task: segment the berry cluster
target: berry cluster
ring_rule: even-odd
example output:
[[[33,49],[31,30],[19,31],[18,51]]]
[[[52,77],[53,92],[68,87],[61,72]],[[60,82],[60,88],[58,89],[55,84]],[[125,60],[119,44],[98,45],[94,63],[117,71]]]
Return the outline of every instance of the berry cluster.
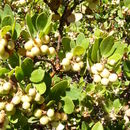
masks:
[[[5,60],[9,58],[9,51],[12,51],[15,47],[15,45],[13,41],[12,40],[8,40],[4,38],[0,38],[0,59],[1,59]]]
[[[55,48],[53,47],[48,47],[47,43],[48,44],[50,40],[50,39],[48,35],[46,35],[40,39],[39,37],[36,38],[32,40],[33,39],[31,39],[25,43],[24,47],[26,50],[26,56],[33,58],[33,57],[41,55],[54,55],[55,53]]]
[[[63,66],[63,70],[66,71],[70,71],[71,70],[75,72],[77,72],[81,70],[83,68],[84,64],[82,60],[82,57],[78,56],[73,56],[73,53],[69,52],[65,54],[67,55],[66,56],[62,61],[61,65]]]
[[[94,64],[91,68],[91,71],[93,75],[93,81],[96,83],[101,83],[101,84],[106,86],[107,85],[108,85],[110,81],[112,83],[117,81],[118,77],[116,73],[111,73],[107,68],[106,69],[102,63],[98,63]]]

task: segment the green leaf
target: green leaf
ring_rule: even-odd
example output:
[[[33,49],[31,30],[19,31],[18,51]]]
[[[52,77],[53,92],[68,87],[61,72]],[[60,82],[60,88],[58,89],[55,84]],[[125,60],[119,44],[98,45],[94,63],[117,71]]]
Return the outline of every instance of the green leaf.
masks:
[[[128,0],[124,0],[124,2],[125,6],[129,8],[130,10],[130,1]]]
[[[11,16],[7,16],[3,18],[2,23],[2,27],[9,25],[12,25],[13,24],[13,20],[12,20]]]
[[[113,103],[113,107],[114,107],[116,113],[118,113],[121,107],[121,104],[119,99],[115,99]]]
[[[126,61],[124,61],[123,64],[123,71],[125,75],[129,80],[130,78],[130,61],[128,60]]]
[[[84,54],[85,50],[82,46],[76,46],[73,51],[73,54],[79,56],[83,54]]]
[[[45,93],[46,91],[46,84],[43,82],[38,84],[33,84],[33,85],[41,95]]]
[[[89,44],[89,39],[85,39],[87,38],[83,39],[80,45],[86,50],[87,48],[88,50]]]
[[[30,76],[33,70],[33,62],[31,58],[26,58],[25,60],[24,58],[23,64],[22,62],[21,67],[23,71],[25,76]]]
[[[84,120],[82,123],[81,130],[89,130],[89,126]]]
[[[17,66],[15,69],[15,76],[18,81],[22,81],[24,78],[24,74],[21,67]]]
[[[71,98],[66,96],[67,97],[62,97],[62,99],[64,102],[64,106],[63,107],[64,111],[66,114],[70,114],[73,113],[74,109],[74,107],[75,107],[73,102]]]
[[[59,99],[62,94],[64,94],[65,91],[68,86],[68,81],[66,80],[62,80],[64,81],[61,81],[53,86],[50,93],[51,98],[55,99]]]
[[[13,69],[14,68],[17,66],[19,66],[20,63],[19,62],[20,59],[17,53],[14,52],[9,58],[9,63]]]
[[[11,8],[7,3],[4,7],[4,13],[5,17],[6,15],[10,15],[13,19],[13,13]]]
[[[48,17],[45,13],[41,13],[37,18],[36,20],[36,24],[37,30],[40,30],[38,31],[43,30],[44,30],[45,26],[47,25]]]
[[[34,37],[36,35],[36,31],[32,22],[31,18],[29,14],[27,14],[26,17],[26,22],[28,29],[29,32],[32,37]]]
[[[6,33],[10,31],[11,30],[11,26],[7,25],[9,26],[6,26],[2,27],[1,32],[2,33],[0,33],[2,37],[4,37]]]
[[[77,37],[76,41],[76,45],[81,45],[82,41],[85,39],[85,35],[82,33],[80,33]]]
[[[107,54],[111,49],[114,43],[114,38],[111,36],[107,36],[109,37],[104,38],[101,43],[100,46],[101,55],[103,56],[107,55]]]
[[[42,81],[44,77],[45,73],[45,71],[41,69],[37,69],[35,70],[31,73],[31,77],[30,78],[31,82],[37,83]]]
[[[65,52],[72,50],[71,49],[70,45],[71,39],[66,37],[65,36],[62,40],[62,44]]]
[[[101,123],[99,122],[97,122],[92,128],[92,130],[104,130],[104,129]]]
[[[0,66],[0,77],[9,72],[9,69],[5,68],[1,68]]]

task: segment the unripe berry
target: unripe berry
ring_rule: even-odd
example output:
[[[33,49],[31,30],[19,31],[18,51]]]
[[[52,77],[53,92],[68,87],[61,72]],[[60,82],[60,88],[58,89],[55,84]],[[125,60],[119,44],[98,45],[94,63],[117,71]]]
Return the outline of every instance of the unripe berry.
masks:
[[[4,109],[5,107],[5,102],[0,102],[0,111]]]
[[[106,86],[107,85],[109,84],[109,80],[106,78],[102,78],[101,80],[101,84]]]
[[[38,36],[35,40],[37,46],[40,47],[41,47],[42,43],[41,39],[40,39]]]
[[[53,47],[49,47],[49,53],[50,55],[54,55],[55,53],[55,48]]]
[[[50,41],[50,37],[47,35],[45,35],[42,39],[42,40],[44,44],[48,44]]]
[[[94,82],[99,83],[101,81],[101,77],[98,75],[94,75],[94,79],[93,77]]]
[[[35,117],[40,118],[42,115],[42,110],[40,109],[38,109],[34,111],[34,115]]]
[[[41,96],[39,93],[36,93],[34,100],[38,102],[39,100],[40,102]]]
[[[1,39],[0,40],[0,44],[4,46],[4,48],[7,44],[7,40],[3,38]]]
[[[83,69],[84,65],[83,61],[81,61],[78,63],[81,69],[82,67]]]
[[[35,96],[36,94],[36,89],[34,88],[30,88],[28,93],[29,93],[30,96]]]
[[[70,65],[70,60],[66,58],[63,59],[61,64],[64,66],[66,66]]]
[[[104,67],[101,63],[96,63],[95,66],[97,70],[97,71],[101,71],[105,68]]]
[[[61,113],[61,120],[63,121],[67,121],[68,117],[66,113]]]
[[[36,103],[40,104],[44,104],[43,103],[45,100],[41,95],[40,99],[41,100]]]
[[[59,123],[59,124],[56,128],[56,130],[63,130],[65,126],[63,124]]]
[[[72,70],[75,72],[81,71],[79,70],[81,69],[79,64],[78,63],[74,63],[72,66]]]
[[[1,56],[2,59],[5,60],[9,58],[9,53],[5,51]]]
[[[12,100],[12,103],[15,105],[19,104],[21,102],[21,98],[18,96],[14,96]]]
[[[105,78],[109,77],[110,73],[108,69],[105,68],[100,74],[103,78]]]
[[[109,65],[114,66],[116,62],[114,59],[112,59],[108,61],[108,63]]]
[[[81,57],[77,56],[79,57],[76,57],[76,62],[80,62],[81,61]]]
[[[59,121],[61,118],[61,114],[57,112],[56,112],[54,116],[54,120],[57,121]]]
[[[24,4],[27,2],[24,0],[19,0],[19,4],[23,5]]]
[[[7,82],[3,84],[3,88],[5,91],[9,91],[10,90],[12,86],[11,83]]]
[[[66,58],[71,60],[73,57],[73,53],[69,52],[67,53],[66,54]]]
[[[4,90],[2,86],[0,86],[0,94],[3,94]]]
[[[43,55],[47,54],[49,51],[49,47],[46,45],[42,45],[40,48]]]
[[[4,110],[0,111],[0,124],[3,124],[5,121],[5,117],[6,115]]]
[[[65,71],[69,71],[71,69],[71,65],[66,65],[68,66],[63,66],[63,70]]]
[[[15,45],[13,41],[9,41],[7,45],[7,47],[9,50],[13,50],[15,47]]]
[[[32,97],[27,95],[23,95],[21,98],[21,101],[23,102],[27,101],[25,102],[31,102],[32,98]]]
[[[53,117],[54,115],[54,109],[49,109],[47,112],[47,116],[49,117]]]
[[[5,49],[4,45],[0,44],[0,55],[3,55],[5,51]]]
[[[26,56],[32,58],[34,57],[31,52],[32,51],[26,51]]]
[[[25,43],[24,48],[27,50],[31,50],[33,46],[34,42],[33,40],[29,40],[29,41]]]
[[[44,116],[40,118],[40,124],[45,125],[47,125],[49,121],[49,118],[46,116]]]
[[[40,49],[36,46],[31,49],[32,56],[38,56],[40,53]]]
[[[115,82],[116,81],[118,77],[117,74],[113,73],[112,72],[109,76],[109,81],[111,82]]]
[[[7,112],[10,112],[14,110],[14,105],[11,103],[7,103],[9,104],[6,104],[5,108]]]
[[[95,65],[94,64],[91,68],[91,72],[94,74],[98,74],[98,73],[97,69]]]
[[[24,103],[23,101],[22,108],[25,109],[29,109],[30,107],[30,103],[26,101]]]

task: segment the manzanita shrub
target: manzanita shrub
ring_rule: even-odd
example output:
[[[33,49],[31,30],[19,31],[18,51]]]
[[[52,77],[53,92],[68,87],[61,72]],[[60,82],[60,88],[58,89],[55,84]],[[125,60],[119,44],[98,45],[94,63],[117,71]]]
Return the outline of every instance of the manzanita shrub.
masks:
[[[3,130],[130,130],[130,106],[130,89],[129,85],[130,81],[130,12],[130,0],[1,0],[0,3],[0,129]]]

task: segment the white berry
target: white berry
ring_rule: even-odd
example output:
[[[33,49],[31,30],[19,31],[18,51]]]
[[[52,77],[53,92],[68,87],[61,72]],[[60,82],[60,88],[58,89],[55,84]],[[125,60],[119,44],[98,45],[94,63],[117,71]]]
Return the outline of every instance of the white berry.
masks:
[[[66,58],[63,59],[61,64],[64,66],[66,66],[70,65],[70,60]]]
[[[101,63],[97,63],[95,64],[97,71],[102,71],[104,68],[102,64]]]
[[[66,65],[68,66],[63,66],[63,70],[65,71],[69,71],[71,69],[71,65]]]
[[[1,55],[5,52],[5,48],[4,45],[0,44],[0,55]]]
[[[109,81],[111,82],[115,82],[117,79],[118,78],[117,74],[113,73],[111,73],[109,77]]]
[[[38,102],[39,100],[40,102],[41,96],[38,92],[35,96],[34,100]]]
[[[61,113],[61,119],[62,121],[66,121],[68,118],[67,114],[65,113]]]
[[[40,49],[36,46],[31,49],[32,56],[38,56],[40,53]]]
[[[10,90],[12,86],[11,83],[7,82],[3,84],[3,88],[5,91],[9,91]]]
[[[114,59],[112,59],[108,61],[108,65],[109,64],[112,66],[114,66],[116,62]]]
[[[53,117],[54,115],[54,109],[49,109],[47,112],[47,116],[49,117]]]
[[[56,129],[57,130],[63,130],[65,126],[62,124],[60,122]]]
[[[53,47],[49,47],[49,53],[50,55],[54,55],[55,53],[55,48]]]
[[[7,103],[5,107],[6,111],[10,112],[13,111],[14,107],[15,106],[11,103],[8,103],[8,105]]]
[[[102,78],[101,80],[101,84],[106,86],[107,85],[109,84],[109,80],[106,78]]]
[[[3,38],[1,39],[0,40],[0,44],[4,46],[4,48],[7,44],[7,40]]]
[[[66,54],[66,58],[71,60],[73,57],[73,53],[69,52],[67,53]]]
[[[49,47],[46,45],[42,45],[40,48],[43,55],[47,54],[49,51]]]
[[[98,75],[94,75],[94,79],[93,77],[94,82],[99,83],[101,81],[101,77]]]
[[[94,64],[91,68],[91,72],[94,74],[98,74],[98,73],[97,69],[95,65]]]
[[[34,42],[33,40],[29,40],[29,41],[25,43],[24,48],[27,50],[31,50],[33,46]]]
[[[23,95],[21,98],[21,101],[23,102],[27,101],[25,102],[31,102],[32,98],[32,97],[27,95]]]
[[[30,96],[35,96],[36,92],[36,89],[34,88],[30,88],[28,93],[29,93]]]
[[[81,61],[78,63],[81,69],[82,67],[83,69],[84,65],[83,61]]]
[[[29,109],[30,107],[30,103],[26,101],[24,103],[23,101],[22,108],[25,109]]]
[[[80,65],[78,63],[74,63],[72,66],[72,70],[76,72],[80,71]]]
[[[49,120],[50,119],[46,116],[44,116],[40,118],[40,124],[44,125],[48,124]]]
[[[45,35],[42,39],[42,40],[44,44],[48,44],[50,41],[50,37],[47,35]]]
[[[76,62],[80,62],[81,61],[81,57],[77,56],[79,57],[76,57]]]
[[[42,115],[42,110],[40,109],[36,109],[34,112],[34,116],[38,118],[40,118]]]
[[[0,111],[4,109],[5,107],[5,102],[0,102]]]
[[[42,44],[42,42],[40,38],[38,37],[34,40],[36,41],[36,44],[39,48]]]
[[[103,78],[105,78],[109,77],[110,73],[108,69],[105,68],[100,74]]]
[[[14,96],[12,100],[12,103],[16,105],[20,103],[21,102],[21,98],[18,96]]]

